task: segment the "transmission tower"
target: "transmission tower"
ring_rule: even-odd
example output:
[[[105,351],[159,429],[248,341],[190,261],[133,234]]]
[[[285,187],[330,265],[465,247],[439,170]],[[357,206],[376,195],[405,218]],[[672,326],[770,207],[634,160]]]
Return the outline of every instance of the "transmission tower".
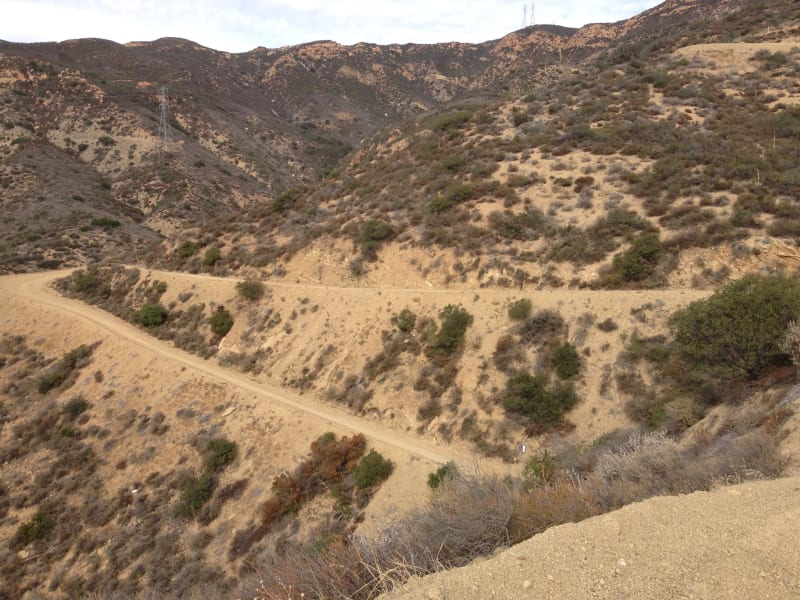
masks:
[[[535,3],[531,1],[530,10],[530,25],[534,27],[536,23],[535,18]]]
[[[159,136],[162,140],[162,142],[166,143],[170,141],[171,133],[171,129],[169,121],[169,105],[168,103],[167,88],[162,86],[160,93],[160,111],[159,132]]]
[[[522,27],[523,29],[527,27],[528,26],[527,15],[527,4],[523,4],[523,16]]]

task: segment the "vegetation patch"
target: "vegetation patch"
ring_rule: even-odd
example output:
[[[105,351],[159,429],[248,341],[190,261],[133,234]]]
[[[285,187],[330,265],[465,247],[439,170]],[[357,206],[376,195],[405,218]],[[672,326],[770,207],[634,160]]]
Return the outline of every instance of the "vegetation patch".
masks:
[[[234,321],[233,317],[229,311],[222,306],[218,306],[209,319],[209,324],[213,333],[222,336],[226,335],[229,332],[233,325]]]
[[[168,313],[165,307],[157,303],[149,303],[144,305],[137,311],[133,314],[132,319],[134,322],[148,328],[152,328],[161,325],[166,321]]]
[[[355,479],[357,488],[370,488],[385,481],[392,473],[394,469],[394,465],[390,460],[386,459],[375,450],[370,450],[370,452],[361,458],[355,470]]]
[[[800,317],[800,284],[796,278],[750,275],[723,287],[706,300],[697,301],[672,316],[670,322],[678,353],[688,367],[695,371],[703,372],[724,380],[755,377],[769,365],[785,363],[787,356],[781,346],[790,322]]]
[[[573,388],[570,384],[558,382],[549,383],[547,376],[541,374],[533,375],[526,371],[521,371],[507,380],[505,392],[502,397],[502,403],[506,411],[524,416],[533,426],[543,429],[552,428],[564,424],[564,414],[577,404],[578,398]]]
[[[262,299],[265,294],[265,286],[261,281],[250,279],[242,281],[236,283],[236,289],[239,296],[244,299],[251,302],[256,302]]]
[[[39,379],[38,390],[42,395],[56,388],[60,388],[64,389],[71,386],[77,376],[77,371],[88,364],[89,360],[96,345],[82,345],[66,353],[57,363],[45,371]]]

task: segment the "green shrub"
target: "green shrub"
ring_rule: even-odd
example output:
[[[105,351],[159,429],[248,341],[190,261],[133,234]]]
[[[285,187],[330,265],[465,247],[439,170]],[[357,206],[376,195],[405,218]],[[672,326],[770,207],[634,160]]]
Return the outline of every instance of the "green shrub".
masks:
[[[235,460],[238,454],[238,448],[236,443],[223,438],[217,438],[210,440],[207,444],[204,459],[204,466],[207,471],[211,472],[220,470]]]
[[[800,317],[800,284],[797,279],[780,276],[761,276],[749,275],[724,287],[707,299],[698,301],[671,315],[670,324],[679,353],[690,368],[723,379],[752,378],[766,367],[787,357],[781,347],[789,322]]]
[[[180,517],[193,517],[212,496],[216,485],[216,481],[213,475],[209,473],[204,473],[199,476],[192,476],[185,479],[181,487],[181,495],[175,511],[176,515]]]
[[[452,305],[448,305],[441,311],[440,316],[442,322],[439,330],[431,341],[428,349],[431,354],[436,357],[443,357],[452,355],[462,348],[467,327],[471,325],[474,319],[463,307]]]
[[[394,469],[394,465],[391,461],[386,459],[375,450],[371,450],[369,453],[361,458],[354,472],[357,487],[361,489],[365,488],[372,487],[384,481],[390,476]]]
[[[661,254],[662,248],[658,234],[646,234],[635,239],[629,250],[614,257],[612,264],[612,272],[623,282],[630,282],[641,281],[651,276],[655,271],[655,267]]]
[[[528,122],[530,120],[530,116],[527,109],[521,109],[515,106],[512,110],[512,121],[515,127],[518,127],[524,123]]]
[[[225,335],[229,332],[233,325],[234,321],[233,317],[229,311],[222,306],[217,307],[217,308],[209,319],[209,322],[212,332],[218,335]]]
[[[89,408],[89,404],[84,398],[77,396],[68,401],[62,408],[61,412],[66,415],[71,419],[75,419]]]
[[[618,325],[616,323],[612,318],[608,317],[603,321],[597,324],[598,329],[602,331],[607,333],[618,329]]]
[[[113,228],[120,227],[121,225],[120,221],[106,217],[99,217],[91,220],[90,225],[93,227],[109,228]]]
[[[260,300],[264,296],[265,288],[262,282],[248,279],[248,280],[238,282],[236,285],[236,289],[240,297],[253,302]]]
[[[296,204],[303,196],[306,193],[307,189],[303,186],[295,188],[286,191],[277,196],[273,202],[272,207],[273,211],[278,212],[283,212]]]
[[[412,331],[414,329],[416,322],[416,316],[409,308],[404,308],[397,316],[396,320],[398,329],[403,332],[407,333]]]
[[[81,345],[64,355],[57,363],[46,370],[39,380],[38,385],[38,391],[43,394],[68,382],[74,381],[73,377],[76,370],[84,366],[87,362],[93,351],[93,346]]]
[[[25,546],[37,540],[44,539],[55,527],[56,523],[53,518],[39,510],[33,516],[31,520],[19,526],[16,535],[15,541],[21,546]]]
[[[215,265],[221,258],[221,253],[218,247],[212,246],[206,250],[202,262],[203,266],[207,267],[211,267]]]
[[[98,137],[98,143],[103,146],[107,147],[116,144],[115,140],[112,137],[105,135]]]
[[[454,183],[447,188],[444,193],[430,202],[429,209],[433,213],[438,214],[447,210],[458,204],[470,199],[475,193],[475,188],[469,184],[459,183]]]
[[[458,476],[458,469],[454,462],[451,461],[439,467],[435,472],[428,474],[428,486],[432,489],[437,489],[445,480]]]
[[[574,378],[580,372],[581,362],[578,353],[574,347],[570,343],[566,342],[555,347],[552,352],[552,363],[559,378],[563,380],[568,380]]]
[[[166,309],[161,304],[155,303],[149,303],[142,306],[139,310],[134,313],[133,318],[134,322],[142,325],[146,327],[155,327],[160,325],[165,322],[168,314]]]
[[[435,131],[443,131],[452,128],[458,127],[468,122],[470,118],[471,114],[469,111],[463,110],[453,112],[437,116],[431,119],[428,124],[429,128]]]
[[[541,427],[549,427],[562,424],[564,413],[575,405],[578,399],[571,385],[558,382],[548,386],[548,378],[543,374],[532,375],[525,371],[521,371],[507,381],[505,394],[502,401],[504,408],[508,411],[517,413],[527,418],[534,424]]]
[[[570,137],[577,142],[582,142],[591,140],[594,136],[595,132],[588,123],[580,123],[571,127],[569,130]]]
[[[73,292],[80,294],[91,294],[98,288],[100,283],[97,271],[95,270],[87,270],[89,271],[77,270],[73,276]]]
[[[546,449],[541,453],[536,453],[529,458],[526,462],[523,469],[523,484],[525,488],[530,488],[545,485],[552,482],[556,471],[555,462],[549,451]]]
[[[368,260],[372,261],[377,260],[377,251],[383,243],[392,237],[395,233],[393,227],[389,224],[379,220],[371,219],[363,224],[360,231],[358,239],[362,255]]]
[[[177,256],[181,259],[186,259],[194,255],[198,251],[198,247],[196,243],[190,240],[184,240],[181,244],[176,251]]]
[[[523,320],[529,318],[532,308],[532,303],[530,299],[520,299],[515,301],[509,306],[508,313],[509,317],[514,320]]]

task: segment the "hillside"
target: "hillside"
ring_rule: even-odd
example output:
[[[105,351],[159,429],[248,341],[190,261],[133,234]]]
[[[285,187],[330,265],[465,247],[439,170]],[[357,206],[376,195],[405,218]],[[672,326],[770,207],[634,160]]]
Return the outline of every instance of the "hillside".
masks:
[[[478,564],[412,581],[398,591],[380,597],[385,600],[456,599],[543,597],[554,598],[640,598],[667,599],[676,597],[734,599],[747,596],[785,598],[798,596],[799,557],[796,549],[787,547],[784,541],[800,534],[797,524],[799,480],[795,478],[770,482],[752,483],[684,496],[652,499],[588,521],[556,527]]]
[[[169,39],[123,45],[97,39],[75,40],[57,44],[0,44],[0,142],[4,208],[12,214],[3,238],[21,237],[4,247],[0,263],[5,271],[19,272],[47,265],[76,265],[93,256],[75,248],[100,243],[104,238],[92,229],[93,214],[107,210],[102,202],[114,201],[118,220],[142,247],[156,237],[141,227],[169,236],[189,225],[203,225],[215,217],[229,222],[245,208],[269,206],[285,190],[335,174],[340,160],[372,134],[447,103],[472,98],[494,98],[560,77],[565,69],[604,49],[637,43],[662,25],[687,29],[692,19],[713,18],[729,3],[720,1],[696,3],[670,2],[628,21],[573,30],[546,26],[529,28],[483,44],[380,46],[363,44],[347,47],[324,41],[277,49],[258,48],[243,54],[220,53],[185,40]],[[168,88],[171,143],[159,141],[161,87]],[[39,223],[17,206],[34,193],[41,199]],[[91,192],[55,195],[47,190],[69,190],[76,181],[89,181]],[[79,195],[86,206],[68,206]],[[48,178],[36,172],[46,165]]]
[[[743,577],[759,578],[753,589],[780,597],[796,592],[794,559],[778,557],[778,523],[797,512],[793,492],[799,470],[800,267],[800,5],[789,1],[670,0],[629,20],[574,29],[537,25],[482,44],[343,46],[327,41],[230,55],[174,38],[123,45],[96,39],[27,45],[0,42],[0,227],[0,537],[0,598],[365,598],[477,598],[527,595],[607,597],[668,594],[708,597],[713,589],[734,598]],[[159,139],[161,86],[169,88],[169,141]],[[653,513],[666,523],[662,546],[652,543]],[[686,562],[668,561],[682,541]],[[762,520],[744,517],[758,503]],[[716,552],[722,538],[732,554]]]
[[[409,277],[436,285],[624,288],[716,285],[737,269],[757,261],[775,268],[795,260],[797,172],[796,140],[800,118],[797,109],[796,9],[785,3],[774,3],[775,25],[753,31],[756,9],[748,5],[726,18],[724,26],[709,25],[709,41],[729,37],[737,27],[750,33],[736,46],[735,60],[719,60],[719,44],[706,55],[693,31],[619,47],[545,85],[532,80],[526,94],[482,104],[464,104],[407,122],[364,144],[337,176],[312,186],[300,186],[249,212],[244,222],[214,221],[200,231],[191,229],[152,255],[153,264],[197,272],[204,247],[217,246],[223,253],[213,272],[240,271],[281,277],[316,262],[319,283],[349,280],[355,285],[380,283],[403,286]],[[179,241],[197,243],[200,251],[192,257],[178,256]],[[642,262],[641,269],[625,270],[634,262]]]

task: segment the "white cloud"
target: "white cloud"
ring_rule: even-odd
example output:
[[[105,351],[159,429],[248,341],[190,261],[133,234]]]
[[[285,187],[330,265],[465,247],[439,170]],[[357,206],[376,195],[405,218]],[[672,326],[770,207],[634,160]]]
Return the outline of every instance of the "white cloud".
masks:
[[[274,47],[329,38],[347,45],[361,41],[377,43],[429,43],[454,41],[479,42],[498,38],[522,26],[523,2],[512,0],[489,2],[394,0],[378,3],[361,0],[326,2],[318,0],[230,0],[226,2],[210,0],[59,0],[4,0],[0,39],[12,41],[56,41],[84,37],[99,37],[121,42],[169,37],[183,37],[217,49],[240,52],[259,46]],[[575,27],[592,22],[611,22],[626,18],[658,4],[658,0],[583,1],[577,0],[535,2],[537,23],[557,24]]]

